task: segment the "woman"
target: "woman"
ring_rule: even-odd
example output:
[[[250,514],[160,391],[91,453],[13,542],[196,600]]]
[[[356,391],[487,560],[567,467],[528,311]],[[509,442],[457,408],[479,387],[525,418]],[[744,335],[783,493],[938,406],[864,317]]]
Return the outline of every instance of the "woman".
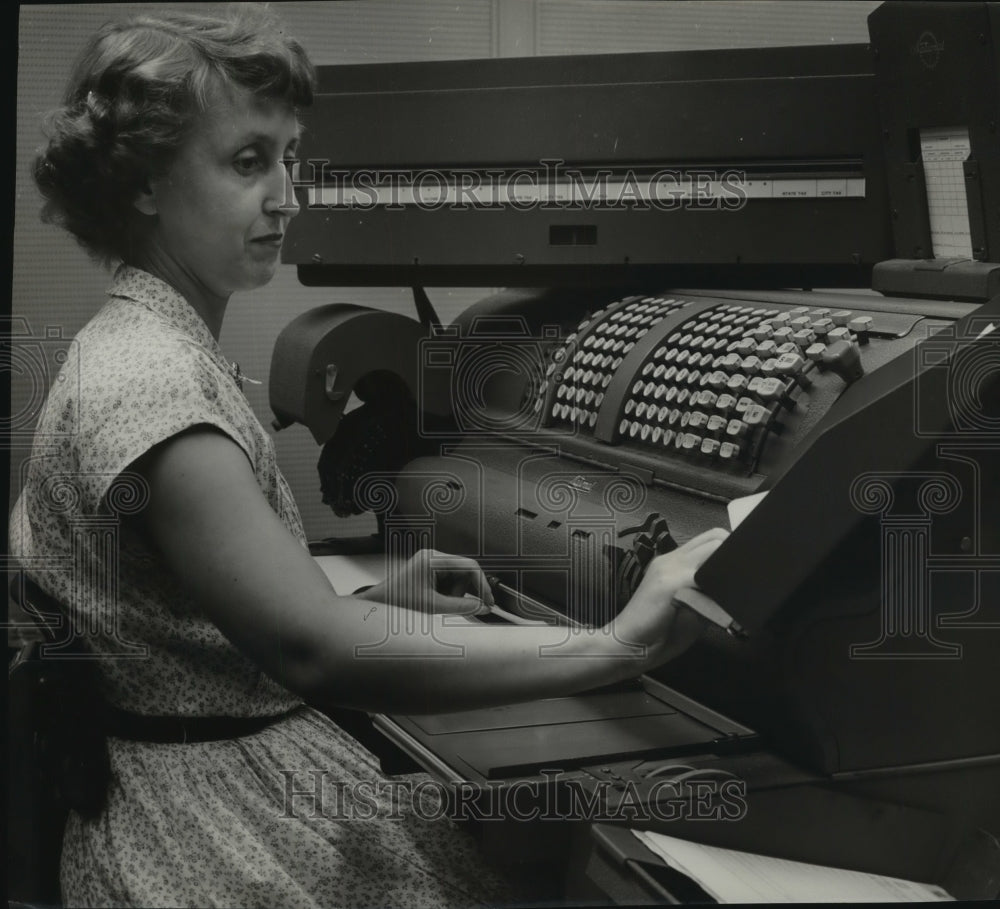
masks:
[[[112,774],[103,809],[93,818],[70,813],[60,867],[64,901],[72,905],[464,905],[510,899],[506,883],[482,866],[459,831],[389,799],[374,759],[334,724],[302,702],[396,712],[431,712],[562,694],[634,676],[685,648],[700,630],[700,620],[671,601],[725,534],[711,531],[655,562],[612,628],[569,636],[554,627],[488,627],[448,613],[466,613],[492,598],[479,568],[472,561],[423,552],[362,596],[338,596],[308,554],[298,512],[275,460],[273,445],[249,407],[217,341],[230,296],[268,283],[277,266],[283,234],[298,208],[286,168],[301,140],[296,110],[310,103],[314,75],[303,51],[264,11],[246,7],[220,19],[168,14],[105,27],[90,41],[34,170],[50,218],[59,221],[99,260],[118,263],[106,305],[81,332],[41,415],[26,483],[11,520],[11,546],[37,584],[62,603],[100,661],[104,697],[112,709],[108,742]],[[432,613],[423,631],[444,647],[461,648],[461,659],[412,659],[414,629],[401,617],[407,608]],[[316,808],[316,784],[328,779],[337,783],[337,810]],[[587,659],[540,659],[544,644]],[[312,797],[310,811],[295,810],[288,797]],[[351,799],[361,783],[369,784],[365,805]],[[377,659],[365,658],[364,645],[378,646]]]

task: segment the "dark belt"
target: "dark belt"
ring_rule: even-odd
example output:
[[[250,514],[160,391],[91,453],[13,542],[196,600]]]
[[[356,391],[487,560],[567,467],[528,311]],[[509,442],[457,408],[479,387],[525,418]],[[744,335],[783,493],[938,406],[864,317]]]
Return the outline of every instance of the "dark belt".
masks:
[[[134,741],[183,744],[239,738],[254,734],[291,715],[298,707],[279,715],[244,717],[218,716],[177,716],[141,715],[109,707],[106,712],[104,726],[107,736]]]
[[[107,737],[155,743],[183,744],[239,738],[259,732],[293,713],[298,707],[283,714],[257,717],[201,716],[196,717],[152,716],[130,713],[104,704],[98,707],[90,703],[89,714],[83,711],[62,717],[63,722],[50,725],[43,734],[41,753],[43,772],[55,785],[66,804],[87,818],[96,817],[104,807],[112,776],[107,743]]]

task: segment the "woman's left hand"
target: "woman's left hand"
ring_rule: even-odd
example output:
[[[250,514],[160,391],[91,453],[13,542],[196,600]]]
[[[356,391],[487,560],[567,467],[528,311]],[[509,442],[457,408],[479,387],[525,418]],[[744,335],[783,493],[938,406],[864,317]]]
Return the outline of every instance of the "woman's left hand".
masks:
[[[477,563],[472,559],[424,549],[390,573],[386,580],[366,590],[361,596],[367,600],[385,603],[422,612],[464,615],[476,615],[488,612],[494,601],[488,581]]]

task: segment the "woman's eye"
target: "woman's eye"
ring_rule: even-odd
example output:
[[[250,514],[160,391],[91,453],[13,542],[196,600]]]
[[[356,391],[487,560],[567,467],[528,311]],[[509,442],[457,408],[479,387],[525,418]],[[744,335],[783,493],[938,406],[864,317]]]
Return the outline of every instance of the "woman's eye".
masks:
[[[249,174],[254,172],[260,168],[262,164],[261,158],[255,154],[245,154],[234,159],[234,166],[237,171],[243,174]]]

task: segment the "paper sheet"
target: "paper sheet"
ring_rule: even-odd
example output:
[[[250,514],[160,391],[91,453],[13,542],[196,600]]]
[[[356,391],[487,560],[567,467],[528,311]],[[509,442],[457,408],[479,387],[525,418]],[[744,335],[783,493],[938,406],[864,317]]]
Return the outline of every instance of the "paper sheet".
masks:
[[[361,587],[377,584],[386,578],[386,556],[382,554],[366,554],[347,556],[315,556],[315,561],[324,572],[339,595],[349,595]]]
[[[698,844],[649,831],[633,831],[635,836],[670,866],[691,878],[720,903],[851,902],[917,902],[953,900],[941,887],[883,876],[763,856]]]
[[[971,147],[967,128],[926,128],[920,130],[921,155],[924,173],[934,258],[959,257],[972,259],[971,231],[969,219],[963,163],[969,156]]]
[[[735,530],[739,525],[765,497],[767,492],[763,492],[731,500],[727,507],[731,530]]]

